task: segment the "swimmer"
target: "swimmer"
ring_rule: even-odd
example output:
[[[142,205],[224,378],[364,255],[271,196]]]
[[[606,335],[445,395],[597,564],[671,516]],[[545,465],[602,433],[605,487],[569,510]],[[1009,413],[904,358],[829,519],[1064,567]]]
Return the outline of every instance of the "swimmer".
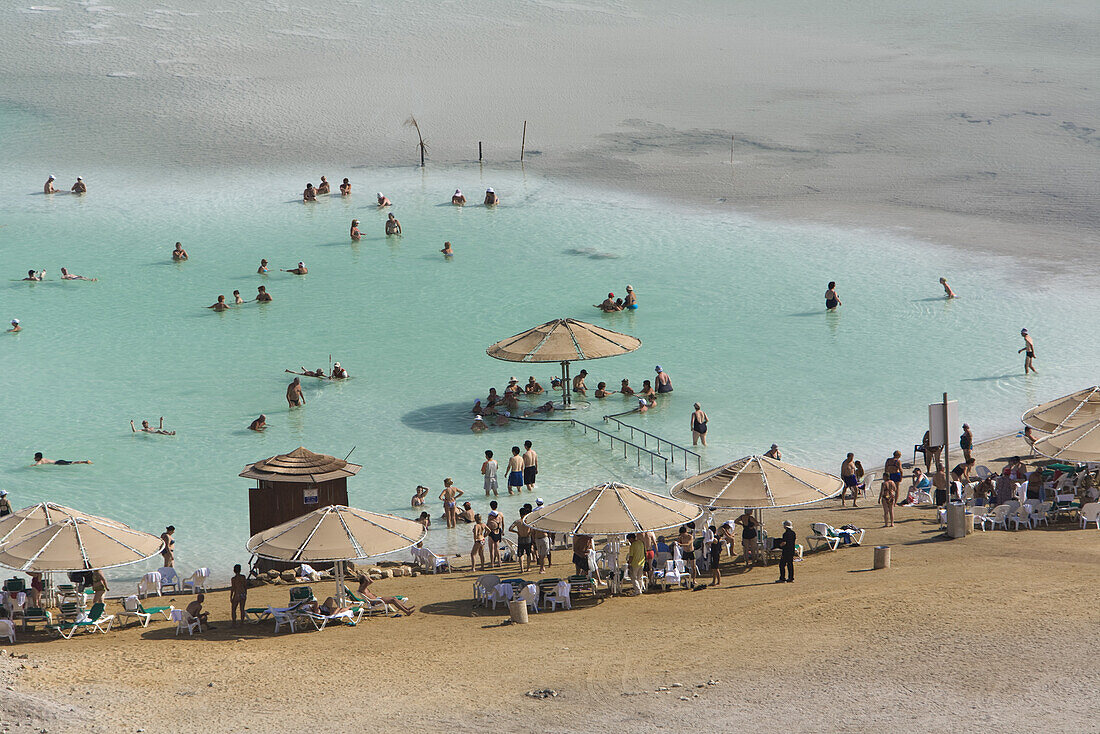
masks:
[[[349,375],[346,369],[341,366],[340,362],[335,362],[332,368],[331,379],[347,379]]]
[[[168,431],[163,428],[163,417],[161,417],[158,428],[152,428],[147,420],[143,420],[141,431],[146,433],[162,435],[175,435],[176,431]],[[134,424],[134,420],[130,421],[131,428],[134,433],[138,432]]]
[[[359,219],[353,219],[351,223],[350,233],[350,237],[352,241],[359,241],[361,238],[361,234],[359,228]]]
[[[452,196],[451,201],[452,205],[459,206],[463,206],[467,203],[467,199],[462,193],[460,189],[456,189],[455,193]]]
[[[537,395],[543,393],[544,390],[540,384],[535,380],[534,376],[530,376],[528,382],[524,387],[525,394],[530,395]]]
[[[234,300],[235,304],[239,305],[244,303],[244,301],[240,294],[240,290],[234,290],[233,293],[235,301]]]
[[[629,380],[625,377],[621,382],[620,393],[625,396],[631,396],[635,394],[635,392],[629,384]]]
[[[647,402],[644,398],[638,398],[638,406],[635,410],[640,413],[647,412],[649,406]]]
[[[573,393],[578,393],[585,396],[588,394],[586,392],[587,388],[585,382],[585,377],[588,375],[587,370],[583,369],[573,378],[572,385]]]
[[[626,288],[627,294],[624,303],[624,307],[627,309],[633,310],[637,309],[637,299],[633,287],[627,284]]]
[[[172,259],[175,261],[185,261],[189,259],[189,255],[179,242],[177,242],[172,253]]]
[[[381,192],[377,192],[377,207],[382,208],[392,206],[392,202],[385,196]]]
[[[561,378],[556,377],[552,377],[550,380],[551,388],[555,390],[562,390],[562,382]]]
[[[259,417],[250,423],[248,430],[259,432],[264,430],[267,426],[266,421],[266,415],[262,414]]]
[[[351,185],[349,179],[345,177],[339,187],[342,196],[349,196],[351,192]]]
[[[500,200],[499,198],[492,188],[487,188],[484,203],[485,206],[494,206],[498,204]]]
[[[312,183],[308,183],[303,193],[303,202],[309,202],[316,201],[316,191]]]
[[[50,194],[57,193],[57,190],[54,185],[55,177],[56,176],[50,175],[46,183],[44,184],[43,191],[44,194]]]
[[[65,267],[61,267],[61,280],[75,280],[96,281],[96,278],[86,278],[88,277],[72,274],[70,274]]]
[[[835,282],[830,281],[825,295],[825,305],[827,310],[834,310],[842,304],[835,290],[836,284]]]
[[[392,235],[402,235],[402,230],[400,222],[396,218],[393,213],[390,213],[385,224],[385,231],[387,236]]]
[[[47,465],[57,465],[92,464],[93,462],[89,460],[79,460],[75,461],[63,460],[56,460],[46,459],[41,452],[36,452],[34,455],[34,466]]]
[[[424,506],[424,501],[429,491],[429,488],[422,485],[418,485],[412,498],[411,505],[413,507]],[[425,527],[426,529],[430,524],[430,519],[428,523]],[[422,513],[422,517],[427,513]]]
[[[283,272],[299,275],[304,275],[308,273],[308,270],[302,261],[299,262],[296,268],[287,270],[283,270]]]
[[[302,366],[300,372],[295,372],[288,369],[283,371],[287,373],[304,376],[320,378],[324,378],[326,376],[322,368],[312,371],[307,369]]]
[[[554,412],[555,408],[552,401],[547,401],[547,402],[530,411],[524,412],[524,417],[526,417],[536,413],[550,413]]]
[[[610,391],[605,388],[607,387],[606,382],[598,382],[597,388],[594,394],[595,398],[605,398],[612,394],[613,394],[617,391]]]
[[[304,397],[299,377],[296,377],[288,386],[286,393],[286,397],[290,407],[304,406],[305,402]]]
[[[610,292],[605,300],[601,304],[597,305],[594,304],[595,307],[606,313],[620,311],[624,308],[621,304],[617,304],[614,299],[615,297],[613,292]]]
[[[28,272],[28,276],[21,280],[28,281],[40,281],[44,280],[44,275],[46,271],[44,270],[39,271],[29,270]]]
[[[261,302],[271,302],[272,298],[270,294],[266,292],[266,286],[259,286],[257,290],[257,295],[254,301]]]
[[[1025,347],[1018,350],[1018,354],[1026,352],[1025,357],[1025,376],[1029,371],[1037,373],[1033,365],[1035,357],[1035,349],[1033,341],[1029,334],[1027,328],[1021,330],[1021,335],[1025,342]]]
[[[939,278],[939,283],[943,286],[946,299],[952,299],[956,297],[956,296],[944,277]]]
[[[229,309],[231,307],[225,303],[225,295],[218,295],[216,303],[207,308],[212,309],[218,312],[224,311]]]
[[[444,247],[441,251],[445,257],[453,257],[454,253],[451,243],[448,241],[444,243]]]
[[[472,424],[471,425],[470,430],[474,432],[480,432],[486,430],[488,426],[480,415],[476,415]]]
[[[11,322],[12,328],[6,331],[8,333],[17,333],[23,330],[22,329],[19,319],[12,319]]]
[[[320,183],[316,189],[316,195],[325,195],[330,194],[330,185],[325,176],[320,176]]]
[[[81,177],[77,177],[76,181],[71,188],[71,192],[77,194],[83,194],[87,192],[87,188],[86,185]]]
[[[257,274],[265,275],[269,272],[268,263],[267,259],[261,259]]]

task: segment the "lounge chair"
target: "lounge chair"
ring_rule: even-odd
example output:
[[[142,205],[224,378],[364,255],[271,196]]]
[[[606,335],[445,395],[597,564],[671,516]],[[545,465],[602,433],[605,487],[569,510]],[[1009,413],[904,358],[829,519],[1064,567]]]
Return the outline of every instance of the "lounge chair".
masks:
[[[29,623],[34,623],[45,622],[47,626],[53,624],[52,614],[48,611],[39,607],[26,607],[22,619],[22,628],[27,631]]]
[[[435,554],[427,548],[414,548],[411,551],[413,559],[421,568],[434,574],[442,570],[448,572],[451,570],[448,559]]]
[[[1080,509],[1079,514],[1079,521],[1082,529],[1086,529],[1090,521],[1096,525],[1098,530],[1100,530],[1100,503],[1094,503],[1084,504]]]
[[[50,625],[49,628],[57,632],[65,639],[71,639],[77,631],[100,632],[106,634],[110,629],[114,619],[114,615],[104,615],[105,604],[101,603],[96,603],[84,618],[69,622],[61,622],[55,625]]]
[[[552,612],[559,606],[565,609],[571,609],[571,597],[570,599],[571,588],[569,582],[559,580],[552,590],[547,591],[543,596],[543,604],[549,606]]]
[[[596,592],[596,586],[593,580],[586,576],[572,575],[568,577],[568,581],[571,587],[571,593],[582,593],[587,592],[594,596]]]
[[[294,587],[290,589],[289,596],[290,605],[295,606],[304,602],[314,601],[315,599],[311,586],[303,586],[301,587]]]
[[[11,619],[0,619],[0,637],[7,637],[10,643],[14,644],[16,642],[15,625]]]
[[[136,617],[140,622],[142,627],[147,627],[153,615],[162,613],[166,621],[171,619],[171,613],[174,609],[172,605],[166,606],[144,608],[136,595],[132,595],[122,600],[124,610],[118,614],[119,617]]]
[[[170,620],[177,621],[176,636],[179,636],[180,632],[186,630],[192,637],[195,630],[202,632],[200,620],[194,617],[186,609],[172,609]]]
[[[163,567],[157,572],[161,574],[160,585],[160,593],[162,594],[170,588],[177,593],[182,593],[182,582],[176,570],[172,567]]]
[[[819,548],[823,545],[828,547],[830,551],[837,551],[842,539],[827,523],[812,523],[812,534],[807,536],[807,541],[815,550]]]
[[[197,594],[206,591],[206,583],[210,576],[210,569],[204,567],[196,570],[190,579],[183,581],[183,586],[181,593],[186,592],[189,586],[193,593]]]
[[[162,593],[162,573],[155,571],[144,574],[137,586],[137,594],[140,598],[144,598],[154,592],[159,597]]]
[[[344,620],[348,624],[352,626],[358,624],[364,612],[364,606],[357,606],[355,608],[343,611],[333,615],[327,615],[311,611],[305,611],[300,615],[311,621],[317,631],[322,631],[330,621]]]
[[[381,611],[383,615],[387,615],[392,612],[391,608],[380,598],[372,598],[358,595],[345,585],[344,588],[345,596],[359,606],[361,610],[369,616],[373,615],[374,611]]]

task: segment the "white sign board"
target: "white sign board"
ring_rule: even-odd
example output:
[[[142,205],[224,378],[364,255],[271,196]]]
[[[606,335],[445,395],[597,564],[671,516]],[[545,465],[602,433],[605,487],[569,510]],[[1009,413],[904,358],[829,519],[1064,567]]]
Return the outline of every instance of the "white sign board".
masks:
[[[945,435],[944,406],[943,402],[939,402],[928,405],[929,417],[930,445],[934,447],[939,446],[950,445],[950,435]],[[948,433],[959,425],[958,418],[958,402],[952,400],[947,402],[947,417],[946,424]]]
[[[314,505],[318,504],[318,490],[315,488],[307,488],[303,490],[303,504],[308,505]]]

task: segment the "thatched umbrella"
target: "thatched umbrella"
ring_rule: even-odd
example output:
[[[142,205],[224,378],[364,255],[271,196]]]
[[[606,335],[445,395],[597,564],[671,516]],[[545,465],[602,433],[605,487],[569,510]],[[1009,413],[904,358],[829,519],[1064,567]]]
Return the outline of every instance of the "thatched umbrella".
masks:
[[[1100,462],[1100,418],[1080,425],[1074,428],[1049,435],[1035,442],[1033,447],[1036,452],[1048,457],[1062,461],[1083,462]]]
[[[571,385],[569,377],[569,363],[573,361],[597,359],[635,352],[642,344],[637,338],[574,319],[555,319],[491,345],[486,351],[489,356],[501,360],[515,362],[542,363],[559,362],[562,368],[563,408],[571,407]]]
[[[69,518],[14,539],[0,548],[0,565],[27,572],[69,572],[111,568],[140,562],[159,554],[165,545],[160,537],[100,518],[87,516]]]
[[[74,509],[51,502],[41,502],[16,511],[9,515],[0,519],[0,546],[7,544],[50,525],[58,524],[72,518],[82,518],[95,520],[101,523],[120,525],[125,525],[109,519],[87,514]]]
[[[803,468],[764,456],[749,456],[680,481],[669,491],[673,497],[705,507],[720,509],[753,509],[793,507],[837,496],[843,488],[843,480],[825,472]]]
[[[1020,420],[1027,426],[1048,433],[1055,433],[1076,427],[1093,420],[1100,418],[1100,387],[1093,386],[1037,406],[1024,413]]]
[[[343,580],[345,562],[400,551],[419,543],[426,534],[426,529],[417,522],[399,517],[338,505],[329,505],[252,536],[246,545],[248,551],[260,557],[278,561],[298,563],[334,562],[337,582],[337,600],[344,599]]]

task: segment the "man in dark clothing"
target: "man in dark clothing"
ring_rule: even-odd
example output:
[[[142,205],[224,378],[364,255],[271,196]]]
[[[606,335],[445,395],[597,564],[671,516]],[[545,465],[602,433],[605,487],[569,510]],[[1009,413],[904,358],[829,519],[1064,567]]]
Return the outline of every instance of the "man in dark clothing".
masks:
[[[776,544],[781,547],[780,574],[780,578],[774,583],[792,583],[794,579],[793,563],[795,554],[796,544],[796,534],[793,529],[791,521],[788,520],[783,523],[785,529],[783,534]]]

